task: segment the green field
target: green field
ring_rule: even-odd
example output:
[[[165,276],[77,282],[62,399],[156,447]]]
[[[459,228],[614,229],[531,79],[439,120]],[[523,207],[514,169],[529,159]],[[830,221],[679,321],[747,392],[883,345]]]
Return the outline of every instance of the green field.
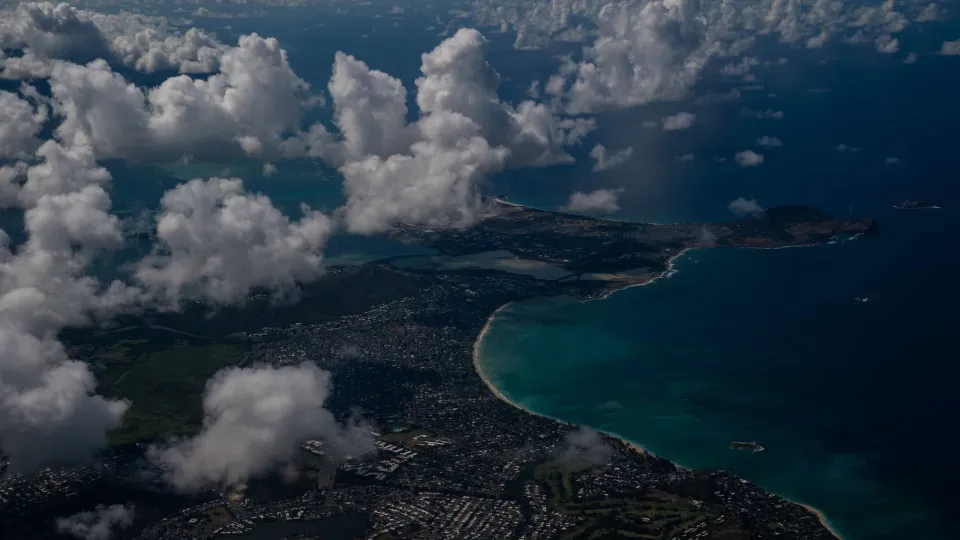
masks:
[[[171,436],[185,435],[197,432],[202,420],[202,397],[206,384],[210,377],[222,368],[235,364],[242,359],[248,348],[243,343],[199,343],[159,341],[157,350],[150,350],[151,340],[134,340],[126,339],[101,348],[89,360],[97,366],[97,375],[102,393],[111,397],[121,397],[131,401],[131,406],[126,415],[122,426],[110,434],[111,444],[153,441]]]
[[[584,522],[564,536],[565,539],[633,538],[650,540],[672,538],[703,521],[705,517],[704,512],[682,497],[661,491],[653,490],[627,497],[613,496],[589,500],[576,500],[576,479],[579,474],[592,474],[585,467],[548,463],[536,468],[534,480],[545,487],[550,498],[550,504],[556,510],[569,515],[585,518]]]

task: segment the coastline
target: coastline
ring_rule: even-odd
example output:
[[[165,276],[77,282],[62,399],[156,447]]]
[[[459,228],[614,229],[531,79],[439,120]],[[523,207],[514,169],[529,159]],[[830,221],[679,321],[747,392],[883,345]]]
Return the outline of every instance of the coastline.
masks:
[[[641,283],[633,283],[619,287],[614,287],[610,290],[599,297],[586,299],[580,301],[587,302],[605,299],[614,293],[634,287],[647,286],[661,279],[669,278],[677,272],[675,268],[675,260],[690,251],[699,247],[685,247],[668,259],[667,264],[667,268],[653,277]]]
[[[514,302],[510,301],[498,307],[486,320],[472,347],[472,358],[474,370],[488,390],[498,399],[505,403],[526,413],[571,425],[570,422],[555,418],[530,410],[511,400],[505,395],[489,380],[484,371],[480,356],[480,346],[496,316]],[[674,260],[693,248],[685,248],[669,259],[667,269],[663,272],[644,283],[632,284],[625,287],[616,288],[599,297],[580,301],[586,302],[605,298],[618,291],[633,287],[644,286],[654,282],[659,279],[673,275],[676,271],[673,266]],[[813,506],[790,499],[781,495],[777,494],[790,502],[801,506],[811,513],[832,536],[838,540],[845,540],[843,536],[832,526],[824,513]],[[661,457],[647,449],[640,444],[629,440],[619,434],[602,431],[607,435],[617,438],[625,445],[643,456],[647,455]],[[677,467],[686,468],[682,465],[671,460]]]
[[[838,531],[832,527],[824,513],[816,508],[807,504],[794,501],[787,499],[788,500],[803,507],[817,517],[822,526],[830,532],[833,536],[839,540],[844,540]]]
[[[570,425],[574,425],[569,422],[529,410],[511,400],[492,384],[484,372],[480,358],[480,353],[479,348],[495,317],[504,309],[514,303],[511,301],[497,308],[487,319],[480,333],[474,342],[472,350],[473,362],[474,369],[483,383],[495,397],[505,403],[526,413],[540,417]],[[641,445],[632,441],[628,441],[620,435],[604,432],[606,434],[616,438],[635,451],[641,454],[655,455]]]

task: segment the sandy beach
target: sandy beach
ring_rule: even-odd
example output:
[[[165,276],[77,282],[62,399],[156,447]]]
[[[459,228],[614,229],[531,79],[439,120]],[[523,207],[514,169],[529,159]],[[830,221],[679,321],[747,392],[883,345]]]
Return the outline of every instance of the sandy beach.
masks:
[[[489,329],[491,323],[500,312],[513,303],[509,302],[501,306],[490,315],[484,325],[473,346],[473,364],[476,371],[482,381],[492,394],[502,401],[528,414],[531,414],[566,424],[573,425],[568,422],[529,410],[510,400],[491,383],[484,372],[480,358],[479,348],[481,343]],[[654,454],[637,443],[627,440],[616,434],[605,432],[604,433],[616,438],[639,453],[654,455]]]
[[[843,540],[843,538],[829,523],[825,515],[819,510],[809,505],[795,502],[796,501],[790,501],[802,506],[817,517],[823,527],[827,529],[833,536],[839,540]]]
[[[480,358],[480,346],[487,333],[494,318],[503,310],[513,303],[509,302],[498,308],[489,316],[474,343],[472,351],[473,365],[481,380],[493,395],[505,403],[526,413],[568,424],[568,422],[531,411],[510,400],[490,382],[485,373]],[[816,517],[824,527],[838,540],[843,540],[842,536],[830,525],[825,515],[819,510],[812,506],[794,501],[790,501],[803,507]],[[673,262],[676,258],[682,255],[692,248],[687,248],[670,258],[668,265],[668,269],[659,275],[644,283],[632,285],[629,287],[647,285],[663,277],[668,277],[674,273]],[[639,444],[625,439],[617,434],[603,432],[618,439],[627,446],[642,455],[656,455]],[[619,288],[606,294],[601,298],[606,298],[610,294],[623,289]],[[684,466],[677,464],[678,468]]]
[[[475,342],[473,348],[473,365],[480,378],[494,396],[502,401],[524,412],[568,424],[568,422],[528,410],[509,399],[489,381],[483,370],[482,364],[480,360],[479,348],[490,327],[491,323],[498,314],[513,303],[510,302],[501,306],[489,316]],[[668,259],[667,268],[662,272],[643,282],[629,284],[621,287],[617,287],[599,297],[585,300],[590,301],[607,298],[614,293],[628,288],[648,285],[664,278],[668,278],[677,273],[674,264],[676,259],[698,247],[686,247]],[[832,535],[839,540],[843,540],[842,536],[831,526],[823,512],[809,505],[794,501],[790,501],[803,507],[813,514]],[[604,432],[618,439],[626,445],[642,455],[656,455],[639,444],[625,439],[617,434]],[[799,247],[811,247],[817,244],[809,245],[774,247],[740,247],[737,249],[787,249]],[[508,206],[524,208],[524,205],[509,202],[499,198],[493,198],[497,202]],[[684,466],[677,464],[680,468]]]

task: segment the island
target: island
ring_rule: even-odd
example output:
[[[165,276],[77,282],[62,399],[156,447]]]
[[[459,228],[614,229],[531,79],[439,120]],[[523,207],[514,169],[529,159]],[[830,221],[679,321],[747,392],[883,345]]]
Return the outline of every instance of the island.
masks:
[[[110,434],[112,448],[92,464],[46,469],[35,476],[0,476],[0,538],[43,539],[54,519],[93,504],[136,503],[139,517],[124,537],[148,540],[212,539],[233,533],[248,538],[481,538],[541,540],[595,538],[838,539],[818,512],[770,492],[727,471],[687,469],[618,438],[530,413],[509,402],[484,380],[477,363],[477,345],[493,315],[506,304],[542,296],[567,295],[586,300],[667,275],[674,259],[686,250],[712,248],[777,248],[825,243],[838,234],[862,234],[878,230],[874,219],[836,219],[808,207],[783,207],[722,223],[647,224],[612,221],[490,202],[486,213],[473,227],[441,230],[424,227],[398,227],[393,237],[434,249],[428,258],[393,257],[357,265],[330,266],[320,279],[303,287],[297,303],[279,304],[262,292],[251,295],[243,306],[209,311],[197,304],[178,314],[146,313],[119,318],[112,327],[65,331],[61,336],[72,357],[92,365],[102,394],[132,400],[123,425]],[[259,365],[296,365],[308,359],[332,374],[333,388],[325,406],[341,421],[359,416],[376,428],[376,449],[347,461],[333,461],[324,454],[322,441],[306,441],[292,464],[298,475],[269,475],[251,480],[245,490],[225,489],[193,494],[176,494],[156,480],[160,475],[143,457],[148,444],[199,431],[203,393],[207,380],[222,367]],[[581,452],[585,437],[594,450]]]
[[[766,449],[761,445],[754,441],[733,441],[728,444],[728,448],[733,450],[744,451],[755,453],[764,451]]]
[[[894,208],[900,210],[911,210],[934,209],[942,209],[939,205],[932,203],[920,201],[902,200],[894,205]]]

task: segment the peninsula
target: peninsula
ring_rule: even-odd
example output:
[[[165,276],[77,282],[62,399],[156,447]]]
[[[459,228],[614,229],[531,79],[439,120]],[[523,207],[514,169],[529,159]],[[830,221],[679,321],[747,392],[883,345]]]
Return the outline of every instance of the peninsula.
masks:
[[[492,314],[507,302],[563,294],[589,300],[626,286],[650,282],[669,271],[671,260],[686,249],[712,247],[784,247],[822,243],[837,235],[876,231],[873,219],[840,220],[805,207],[784,207],[729,222],[662,225],[615,222],[490,202],[490,211],[472,228],[450,230],[405,227],[395,230],[395,237],[434,248],[442,258],[505,250],[529,264],[494,268],[441,264],[422,269],[399,258],[329,268],[326,275],[304,288],[297,304],[279,305],[254,294],[243,307],[223,309],[213,314],[197,309],[178,314],[150,314],[121,320],[113,330],[65,334],[72,356],[92,364],[103,393],[132,399],[126,423],[111,436],[116,447],[96,464],[47,470],[36,476],[8,475],[0,479],[0,537],[43,538],[54,518],[83,503],[133,501],[142,515],[125,536],[147,540],[212,539],[228,534],[251,534],[250,538],[517,539],[593,538],[836,539],[818,512],[771,493],[728,472],[685,469],[615,438],[526,412],[494,394],[474,367],[474,348]],[[295,459],[296,479],[256,478],[243,493],[231,489],[190,497],[163,491],[142,456],[143,444],[199,430],[201,400],[206,379],[222,367],[255,363],[298,364],[307,358],[333,374],[333,390],[325,406],[342,420],[358,413],[377,428],[377,450],[345,463],[325,459],[320,444],[308,443]],[[560,267],[564,272],[544,278],[523,273],[532,264]]]

